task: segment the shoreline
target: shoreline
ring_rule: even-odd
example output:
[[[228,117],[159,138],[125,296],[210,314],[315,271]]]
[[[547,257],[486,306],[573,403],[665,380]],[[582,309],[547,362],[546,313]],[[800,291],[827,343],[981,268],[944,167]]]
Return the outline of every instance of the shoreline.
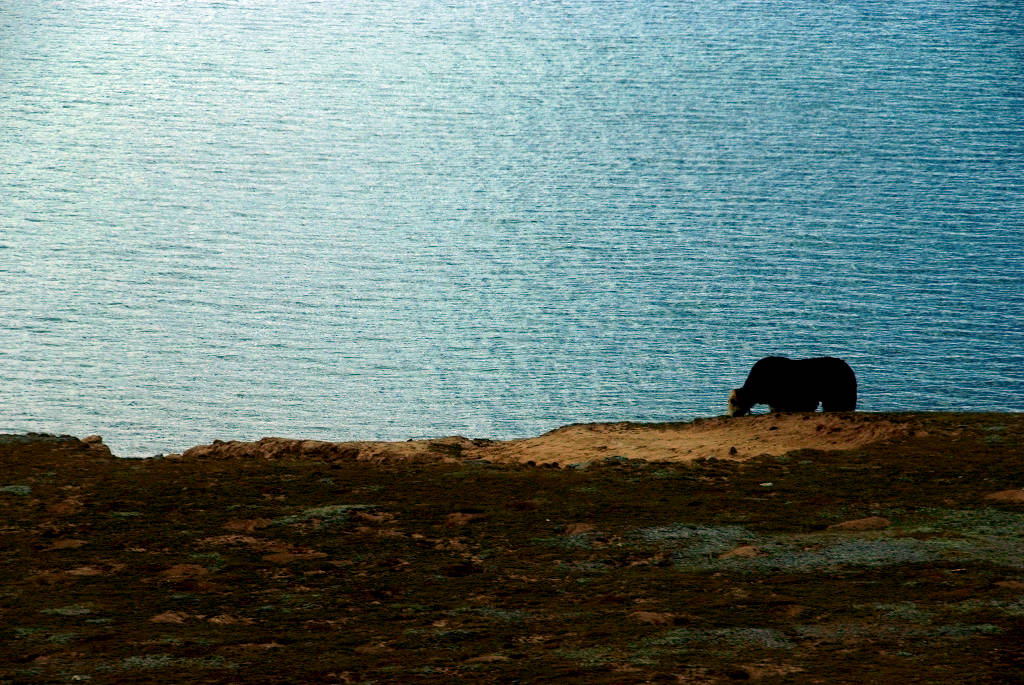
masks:
[[[926,437],[936,429],[948,437],[957,431],[949,426],[991,417],[1024,418],[1023,412],[936,412],[858,412],[766,413],[735,417],[719,416],[682,421],[647,423],[629,421],[567,424],[536,436],[503,440],[451,436],[390,441],[367,440],[335,441],[286,437],[264,437],[257,440],[219,440],[186,448],[180,453],[117,457],[132,460],[167,459],[264,459],[299,458],[354,459],[368,461],[458,461],[477,460],[500,463],[534,463],[540,465],[577,466],[611,457],[649,461],[688,462],[705,458],[744,460],[763,455],[778,456],[797,450],[848,450],[879,442]],[[80,440],[95,450],[111,452],[100,435],[90,435]],[[30,436],[75,439],[79,438],[38,433],[7,435],[15,441]]]

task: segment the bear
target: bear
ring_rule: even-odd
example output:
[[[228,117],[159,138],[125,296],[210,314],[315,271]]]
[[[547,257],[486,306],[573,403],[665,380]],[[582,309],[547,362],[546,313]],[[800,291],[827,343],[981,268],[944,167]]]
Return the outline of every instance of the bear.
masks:
[[[857,382],[853,370],[844,360],[833,357],[821,357],[795,360],[779,356],[772,356],[758,360],[751,369],[743,386],[732,390],[728,402],[729,416],[736,417],[746,415],[755,404],[767,404],[772,412],[816,412],[819,402],[824,412],[853,411],[857,406]]]

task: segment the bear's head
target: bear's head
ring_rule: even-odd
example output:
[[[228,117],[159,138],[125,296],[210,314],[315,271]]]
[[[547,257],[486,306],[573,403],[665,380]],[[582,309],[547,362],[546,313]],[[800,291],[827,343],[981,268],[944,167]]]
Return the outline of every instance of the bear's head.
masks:
[[[728,401],[728,415],[731,417],[737,417],[742,416],[748,413],[754,403],[749,401],[743,388],[736,388],[731,391]]]

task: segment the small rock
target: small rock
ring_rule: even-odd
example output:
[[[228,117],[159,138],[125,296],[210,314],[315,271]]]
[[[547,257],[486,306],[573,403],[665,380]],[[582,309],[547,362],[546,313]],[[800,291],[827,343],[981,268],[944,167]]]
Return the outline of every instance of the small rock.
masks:
[[[255,549],[264,549],[268,551],[287,551],[288,548],[284,544],[241,534],[231,534],[204,538],[195,541],[202,546],[208,546],[242,544],[247,545]]]
[[[485,515],[481,513],[460,512],[449,513],[446,519],[447,525],[457,526],[461,526],[477,520],[485,518]]]
[[[80,442],[90,450],[100,453],[104,456],[112,457],[113,456],[110,450],[103,442],[101,436],[97,435],[91,435],[82,439]]]
[[[860,531],[880,530],[889,527],[892,521],[883,517],[875,516],[861,519],[850,520],[835,524],[828,527],[829,530]]]
[[[465,663],[490,663],[510,661],[510,657],[499,654],[489,654],[470,658],[465,661]]]
[[[149,621],[155,623],[180,624],[187,620],[189,614],[182,612],[168,611],[153,616],[149,618]]]
[[[734,558],[751,558],[759,556],[763,553],[761,549],[752,545],[744,545],[719,555],[719,559]]]
[[[228,614],[221,614],[207,619],[208,622],[217,625],[253,624],[255,620],[251,618],[238,618]]]
[[[393,519],[395,517],[388,513],[374,513],[359,511],[355,511],[354,515],[364,521],[377,524],[387,522]]]
[[[75,539],[70,539],[64,538],[55,541],[43,551],[48,551],[72,549],[77,549],[87,544],[87,540]]]
[[[1016,490],[1006,490],[990,494],[986,496],[986,499],[1000,502],[1015,503],[1024,503],[1024,490],[1018,489]]]
[[[589,523],[573,523],[566,526],[564,531],[566,535],[578,535],[588,533],[596,530],[596,525]]]
[[[639,622],[648,624],[661,626],[674,624],[676,618],[674,614],[667,612],[658,612],[641,610],[630,613],[629,617]]]
[[[744,664],[738,671],[746,674],[746,677],[740,676],[736,679],[757,681],[767,678],[777,678],[802,673],[804,669],[797,667],[780,664],[763,664]]]
[[[164,580],[174,581],[191,580],[207,576],[210,572],[207,568],[194,564],[179,564],[168,568],[159,574]]]
[[[629,567],[647,566],[661,566],[663,567],[672,565],[672,557],[666,552],[660,552],[652,556],[630,562]]]
[[[82,503],[80,498],[76,497],[71,497],[62,501],[47,505],[47,509],[48,513],[58,516],[70,515],[79,512],[82,508]]]
[[[324,558],[328,556],[325,552],[309,551],[307,552],[281,552],[264,555],[263,560],[279,564],[286,564],[298,560]]]
[[[256,518],[254,519],[233,519],[224,524],[225,529],[243,532],[254,532],[255,530],[267,527],[271,524],[271,520],[264,518]]]
[[[379,654],[393,651],[391,647],[385,642],[381,642],[377,643],[373,643],[354,647],[354,651],[359,654]]]
[[[781,612],[784,617],[790,620],[794,620],[804,613],[805,609],[803,606],[794,604],[782,607]]]

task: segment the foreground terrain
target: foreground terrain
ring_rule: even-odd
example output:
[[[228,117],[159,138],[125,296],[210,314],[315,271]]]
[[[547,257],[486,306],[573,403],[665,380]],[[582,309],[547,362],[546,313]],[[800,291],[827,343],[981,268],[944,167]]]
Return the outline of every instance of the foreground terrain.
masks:
[[[451,439],[394,444],[287,441],[220,443],[162,459],[117,460],[96,439],[0,435],[0,683],[96,682],[382,683],[457,682],[701,683],[1024,682],[1024,414],[857,414],[715,419],[687,424],[572,427],[513,444]]]

